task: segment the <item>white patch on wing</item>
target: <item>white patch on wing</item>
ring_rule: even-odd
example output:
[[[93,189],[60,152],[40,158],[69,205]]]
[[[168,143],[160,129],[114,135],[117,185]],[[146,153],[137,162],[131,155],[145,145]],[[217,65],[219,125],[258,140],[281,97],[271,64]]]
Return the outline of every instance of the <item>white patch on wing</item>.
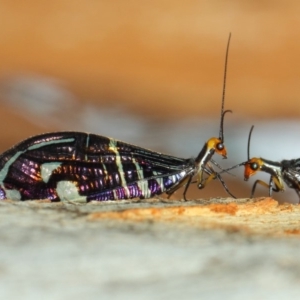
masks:
[[[8,171],[9,167],[17,160],[19,156],[28,151],[35,149],[37,149],[46,145],[56,144],[68,142],[72,142],[76,139],[72,138],[67,138],[69,139],[63,139],[51,141],[48,141],[35,144],[31,146],[27,149],[23,151],[19,151],[17,152],[8,160],[0,171],[0,185],[2,185],[5,178],[6,178]]]
[[[50,163],[45,163],[41,165],[41,174],[42,180],[46,183],[47,183],[49,179],[52,174],[53,170],[57,169],[61,164],[60,162],[52,162]]]
[[[51,141],[39,142],[41,143],[34,144],[27,148],[26,150],[22,151],[18,151],[8,160],[0,171],[0,186],[3,186],[3,182],[7,176],[10,166],[24,153],[31,150],[38,149],[46,145],[56,144],[68,142],[72,142],[76,139],[72,138],[67,138],[69,139],[62,139]],[[3,189],[5,192],[6,196],[8,199],[17,200],[21,200],[21,195],[19,191],[17,190],[13,190],[7,189],[3,187]]]
[[[11,189],[7,189],[5,190],[6,196],[7,199],[16,200],[21,200],[21,195],[19,191],[17,190]]]
[[[134,164],[135,165],[139,181],[140,180],[144,178],[143,170],[139,165],[133,157],[132,161]],[[156,175],[155,173],[154,175]]]
[[[59,181],[57,184],[56,191],[61,201],[71,201],[82,202],[86,202],[86,197],[84,196],[79,195],[77,187],[75,183],[71,181]]]
[[[60,139],[48,141],[42,142],[35,144],[31,145],[27,150],[23,151],[26,152],[29,150],[37,149],[47,145],[56,144],[72,142],[76,141],[75,140],[75,138],[68,138],[66,139]]]
[[[116,144],[117,143],[116,140],[112,139],[110,139],[109,146],[109,150],[117,154],[118,154],[118,152]]]
[[[19,151],[14,155],[7,161],[2,169],[1,168],[0,175],[0,184],[3,185],[3,181],[6,177],[8,172],[8,170],[12,163],[14,163],[21,154],[25,152],[26,151]],[[6,190],[5,188],[4,190]]]
[[[86,147],[88,150],[89,144],[90,135],[88,133],[86,141]],[[85,160],[88,161],[88,157],[86,152],[85,156]]]
[[[119,172],[121,179],[121,185],[126,188],[127,184],[124,174],[123,165],[121,161],[121,157],[117,149],[116,142],[116,141],[111,139],[109,145],[109,150],[113,151],[116,155],[116,164],[119,171]]]

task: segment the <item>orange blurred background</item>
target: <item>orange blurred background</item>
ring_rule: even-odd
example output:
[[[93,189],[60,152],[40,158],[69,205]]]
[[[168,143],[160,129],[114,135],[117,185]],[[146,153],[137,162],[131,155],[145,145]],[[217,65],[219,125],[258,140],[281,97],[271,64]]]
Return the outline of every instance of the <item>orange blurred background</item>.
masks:
[[[102,1],[38,1],[0,1],[0,85],[1,151],[31,135],[47,131],[64,130],[92,131],[99,134],[111,136],[160,151],[166,151],[177,156],[196,155],[207,138],[218,133],[226,45],[229,33],[232,33],[228,65],[226,99],[225,108],[233,110],[234,114],[226,116],[225,138],[229,154],[228,164],[233,165],[246,159],[246,147],[248,131],[253,123],[256,127],[254,134],[259,142],[252,141],[253,155],[279,160],[299,155],[295,137],[300,115],[299,97],[300,90],[300,3],[296,1],[183,1]],[[282,125],[292,120],[294,125],[281,131]],[[286,142],[280,142],[283,135],[288,138]],[[295,148],[295,154],[286,151],[291,148]],[[279,154],[272,156],[275,147]],[[250,189],[247,184],[247,196]],[[268,132],[264,126],[270,127]]]

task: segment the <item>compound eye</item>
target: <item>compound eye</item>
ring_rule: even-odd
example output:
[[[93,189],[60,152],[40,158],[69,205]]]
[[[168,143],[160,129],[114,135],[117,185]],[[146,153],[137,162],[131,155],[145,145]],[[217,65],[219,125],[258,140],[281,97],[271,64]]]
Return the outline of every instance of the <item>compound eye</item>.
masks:
[[[222,143],[218,143],[217,146],[218,151],[219,150],[223,150],[224,148],[224,144]]]
[[[255,163],[252,163],[250,164],[250,168],[255,171],[256,170],[260,167],[259,166],[258,164],[254,162]]]

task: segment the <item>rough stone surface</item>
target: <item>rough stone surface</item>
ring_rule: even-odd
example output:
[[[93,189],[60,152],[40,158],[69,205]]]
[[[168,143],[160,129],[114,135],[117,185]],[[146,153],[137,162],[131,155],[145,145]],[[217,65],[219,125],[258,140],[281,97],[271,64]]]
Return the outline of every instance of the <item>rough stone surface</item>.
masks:
[[[293,205],[277,205],[277,201],[267,198],[255,201],[224,199],[214,199],[207,201],[173,202],[155,199],[142,202],[122,202],[95,203],[76,205],[72,203],[54,203],[31,201],[20,203],[5,201],[0,203],[0,251],[1,255],[0,268],[0,299],[7,299],[148,299],[292,299],[300,295],[299,281],[300,269],[300,217],[300,209]]]

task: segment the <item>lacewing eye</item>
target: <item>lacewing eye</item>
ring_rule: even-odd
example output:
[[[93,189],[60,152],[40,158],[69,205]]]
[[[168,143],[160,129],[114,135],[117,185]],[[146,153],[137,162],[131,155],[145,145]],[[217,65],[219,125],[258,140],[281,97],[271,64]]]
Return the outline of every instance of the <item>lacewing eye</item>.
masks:
[[[218,143],[217,146],[218,151],[219,150],[223,150],[224,148],[224,144],[222,143]]]
[[[257,163],[251,163],[250,166],[251,169],[255,171],[256,170],[260,167],[259,166]]]

